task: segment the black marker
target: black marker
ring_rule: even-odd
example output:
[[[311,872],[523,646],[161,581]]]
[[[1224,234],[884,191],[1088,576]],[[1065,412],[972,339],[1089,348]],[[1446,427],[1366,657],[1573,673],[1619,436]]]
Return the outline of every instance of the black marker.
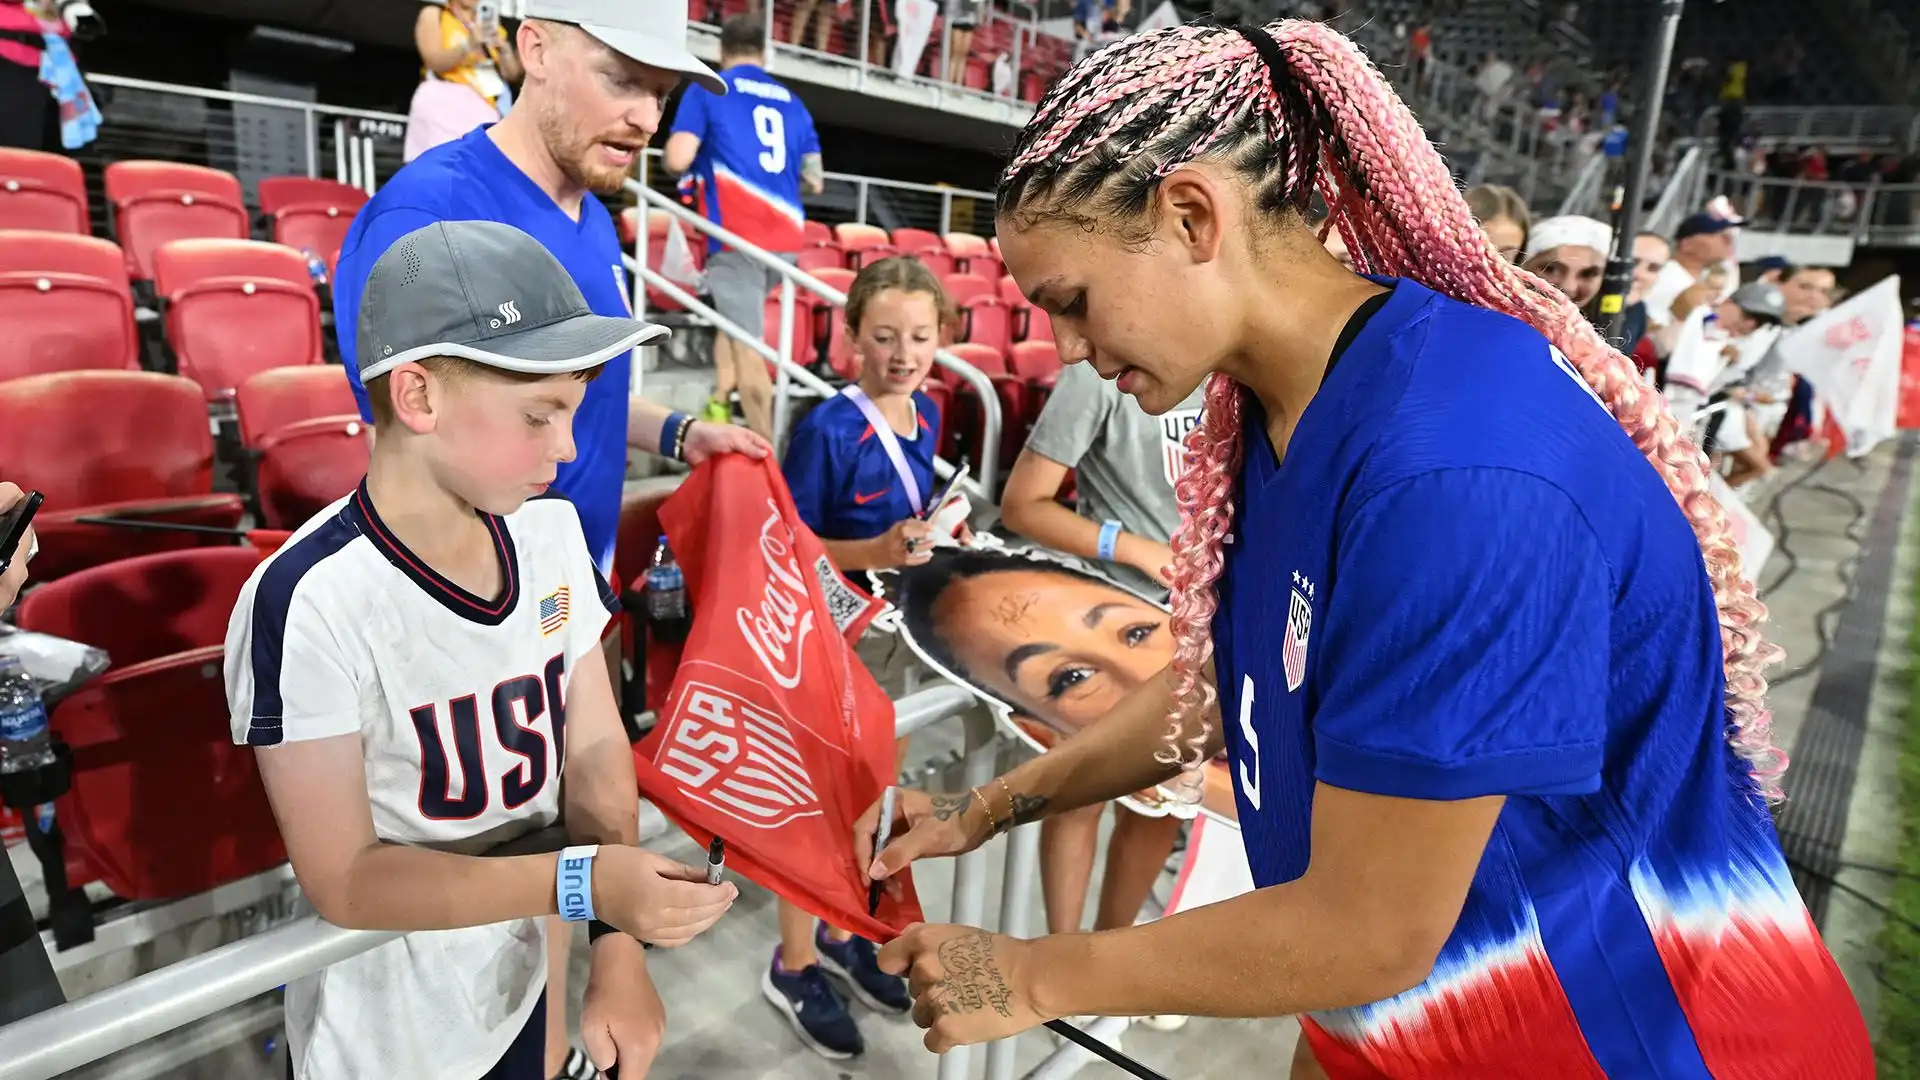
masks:
[[[717,885],[721,883],[724,864],[725,843],[721,837],[715,836],[712,840],[708,849],[707,872],[706,882],[711,885]]]

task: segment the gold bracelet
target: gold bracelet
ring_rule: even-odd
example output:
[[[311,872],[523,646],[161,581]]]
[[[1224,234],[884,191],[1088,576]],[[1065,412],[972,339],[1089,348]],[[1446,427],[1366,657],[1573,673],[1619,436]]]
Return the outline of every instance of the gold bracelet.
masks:
[[[989,835],[998,834],[998,823],[993,814],[987,799],[980,791],[978,787],[971,789],[971,794],[978,799],[983,810],[989,821],[990,829]]]
[[[996,776],[995,779],[1007,796],[1009,804],[1009,810],[1008,819],[1011,826],[1017,827],[1020,823],[1016,818],[1015,809],[1015,797],[1003,777]]]

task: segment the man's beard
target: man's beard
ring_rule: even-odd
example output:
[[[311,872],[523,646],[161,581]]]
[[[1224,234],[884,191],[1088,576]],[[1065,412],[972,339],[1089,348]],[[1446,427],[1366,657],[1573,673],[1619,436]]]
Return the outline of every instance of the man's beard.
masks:
[[[538,127],[550,155],[560,170],[573,185],[600,194],[618,193],[627,177],[626,170],[610,167],[593,168],[587,164],[587,158],[594,150],[598,140],[577,138],[568,128],[564,120],[554,112],[543,109],[539,115]]]

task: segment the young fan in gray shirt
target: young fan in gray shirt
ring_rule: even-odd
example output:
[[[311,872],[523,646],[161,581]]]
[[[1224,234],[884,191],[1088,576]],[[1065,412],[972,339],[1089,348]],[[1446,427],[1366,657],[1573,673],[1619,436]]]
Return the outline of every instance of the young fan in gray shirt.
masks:
[[[1205,391],[1199,390],[1165,416],[1153,416],[1083,363],[1066,366],[1007,480],[1001,511],[1007,527],[1040,544],[1088,560],[1117,581],[1161,603],[1166,599],[1171,536],[1181,521],[1173,489],[1184,462],[1184,439],[1198,421]],[[1173,817],[1149,817],[1117,808],[1094,930],[1132,926],[1177,839],[1182,821]],[[1097,806],[1042,821],[1042,882],[1050,933],[1079,932],[1098,842],[1101,808]],[[1069,470],[1077,470],[1078,513],[1056,499]],[[1184,1017],[1153,1017],[1145,1022],[1161,1028],[1177,1027]],[[1114,626],[1114,633],[1138,634],[1143,628]],[[1148,632],[1168,635],[1170,627],[1163,622]],[[1114,670],[1108,677],[1129,678],[1130,674]]]

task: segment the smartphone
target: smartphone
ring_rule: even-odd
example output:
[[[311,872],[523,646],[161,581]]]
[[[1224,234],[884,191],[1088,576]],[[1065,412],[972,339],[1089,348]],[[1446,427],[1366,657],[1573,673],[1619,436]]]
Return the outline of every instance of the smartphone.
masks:
[[[476,14],[475,19],[477,28],[490,37],[499,25],[499,6],[496,0],[479,0],[476,6]]]
[[[0,513],[0,573],[4,573],[10,566],[16,554],[25,555],[31,553],[19,553],[18,549],[38,509],[44,500],[42,494],[36,491],[29,491],[25,497],[4,513]]]

